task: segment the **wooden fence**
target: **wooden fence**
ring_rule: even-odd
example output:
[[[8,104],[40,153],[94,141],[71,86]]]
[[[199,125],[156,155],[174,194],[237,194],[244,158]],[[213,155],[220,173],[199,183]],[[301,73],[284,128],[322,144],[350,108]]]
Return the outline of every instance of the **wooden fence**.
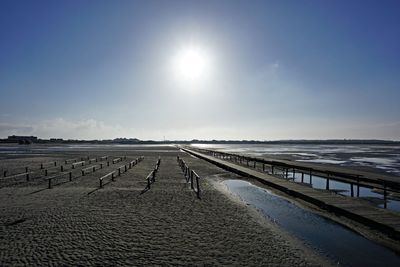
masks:
[[[183,172],[187,183],[190,182],[191,189],[196,192],[197,197],[200,199],[200,191],[201,193],[200,186],[200,176],[193,170],[188,167],[185,161],[178,156],[177,157],[177,161],[182,171]],[[194,182],[194,178],[196,181],[196,187],[195,189]]]
[[[114,181],[117,175],[120,176],[121,176],[121,174],[128,171],[128,169],[130,169],[139,163],[144,159],[144,156],[141,156],[133,160],[126,164],[119,167],[115,170],[99,178],[99,188],[103,188],[105,179],[109,177],[111,177],[111,181]],[[126,159],[126,157],[122,157],[125,159]]]
[[[161,158],[159,157],[156,163],[154,168],[149,174],[146,178],[147,182],[147,189],[149,189],[151,188],[151,184],[155,182],[156,175],[159,169],[161,162]]]

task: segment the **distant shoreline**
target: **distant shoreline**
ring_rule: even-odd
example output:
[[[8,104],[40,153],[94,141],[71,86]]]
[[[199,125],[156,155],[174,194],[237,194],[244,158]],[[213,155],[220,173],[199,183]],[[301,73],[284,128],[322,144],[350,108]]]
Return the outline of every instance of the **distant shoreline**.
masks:
[[[282,140],[270,141],[248,140],[196,140],[198,139],[190,140],[168,140],[164,141],[146,140],[140,140],[136,139],[132,140],[128,139],[124,140],[123,139],[113,140],[63,140],[39,139],[32,144],[139,144],[137,145],[144,144],[287,144],[294,144],[292,145],[301,144],[309,144],[332,145],[400,145],[400,141],[384,140],[376,140],[370,139],[366,140],[358,139],[342,139],[314,140]],[[0,139],[0,144],[8,143],[9,144],[18,144],[18,142],[12,141],[5,139]]]

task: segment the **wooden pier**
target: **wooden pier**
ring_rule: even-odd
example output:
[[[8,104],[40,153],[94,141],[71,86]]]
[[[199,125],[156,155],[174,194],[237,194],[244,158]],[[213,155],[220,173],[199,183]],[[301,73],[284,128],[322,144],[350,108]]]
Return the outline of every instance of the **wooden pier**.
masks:
[[[400,214],[384,209],[378,208],[363,201],[355,198],[346,197],[334,194],[329,191],[319,190],[308,187],[298,183],[295,183],[285,179],[281,179],[265,173],[218,158],[186,148],[181,149],[197,157],[205,160],[222,168],[240,175],[253,178],[267,185],[283,192],[289,195],[303,200],[330,212],[344,216],[350,219],[380,231],[386,234],[390,237],[396,240],[400,240]]]

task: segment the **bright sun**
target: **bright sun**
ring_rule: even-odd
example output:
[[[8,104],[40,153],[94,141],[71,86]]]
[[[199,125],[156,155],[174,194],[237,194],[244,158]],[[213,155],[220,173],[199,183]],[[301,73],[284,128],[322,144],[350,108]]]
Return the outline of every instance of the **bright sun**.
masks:
[[[174,62],[174,66],[177,77],[179,80],[190,81],[199,81],[205,75],[208,70],[209,66],[209,59],[207,53],[203,50],[197,47],[190,47],[182,50],[176,55]]]

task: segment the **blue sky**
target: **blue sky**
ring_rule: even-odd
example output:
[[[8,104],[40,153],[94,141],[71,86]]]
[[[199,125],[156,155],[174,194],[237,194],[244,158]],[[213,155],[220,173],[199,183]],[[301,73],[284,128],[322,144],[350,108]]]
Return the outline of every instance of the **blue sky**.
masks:
[[[32,134],[44,138],[53,137],[91,139],[104,139],[120,137],[136,137],[142,139],[244,139],[274,140],[287,139],[370,138],[400,140],[400,32],[400,3],[395,1],[154,1],[13,1],[0,1],[0,137],[15,134]],[[207,63],[205,75],[196,80],[186,81],[174,72],[174,60],[182,50],[195,46],[205,52]]]

